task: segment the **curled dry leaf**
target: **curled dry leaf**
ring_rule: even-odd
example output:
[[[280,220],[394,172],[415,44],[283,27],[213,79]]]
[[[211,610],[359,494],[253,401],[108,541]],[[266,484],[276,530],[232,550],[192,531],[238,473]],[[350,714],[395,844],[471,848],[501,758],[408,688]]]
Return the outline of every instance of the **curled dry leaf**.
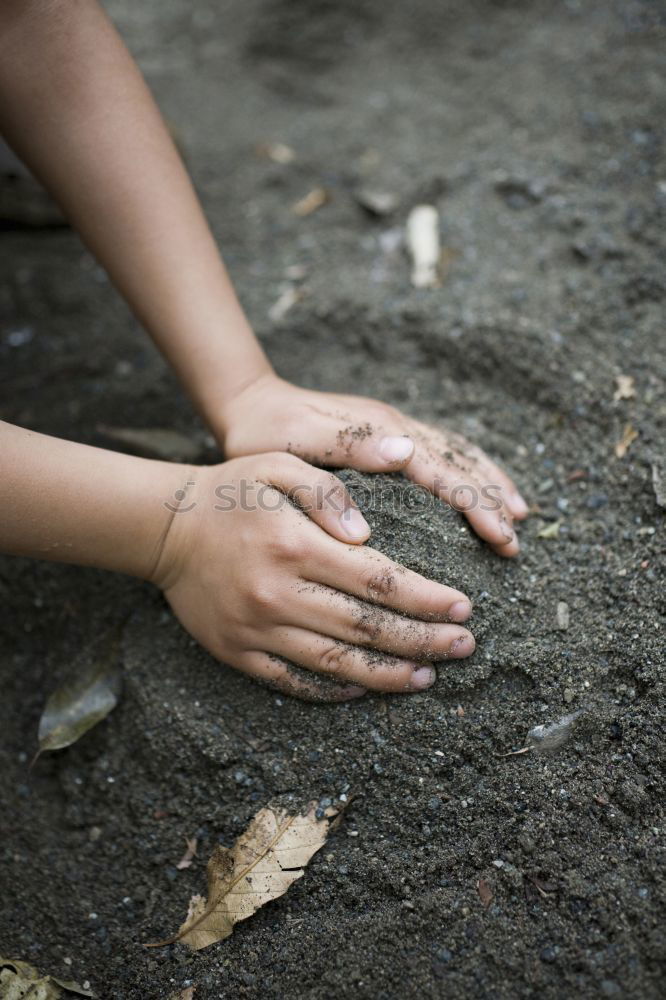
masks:
[[[122,624],[99,637],[82,655],[77,662],[72,678],[50,696],[40,719],[38,733],[39,753],[61,749],[72,744],[109,714],[119,701],[122,685],[122,672],[119,659]]]
[[[198,441],[171,429],[153,428],[141,429],[114,427],[103,425],[97,425],[97,431],[110,440],[126,446],[135,452],[145,457],[161,459],[166,461],[193,462],[199,458],[202,449]]]
[[[292,883],[303,876],[305,867],[313,856],[324,844],[340,810],[330,807],[320,821],[316,816],[317,802],[311,802],[305,814],[291,816],[284,810],[268,807],[257,813],[232,848],[217,847],[207,866],[208,897],[194,896],[190,901],[187,917],[177,933],[171,938],[147,946],[157,947],[180,940],[194,950],[199,950],[226,938],[231,934],[236,923],[249,917],[263,905],[285,893]]]
[[[627,400],[635,397],[635,378],[631,376],[621,374],[615,377],[616,387],[613,397],[613,401]]]
[[[73,995],[94,998],[95,994],[90,990],[73,982],[65,981],[49,975],[42,976],[36,968],[28,963],[17,960],[0,958],[0,999],[5,1000],[21,1000],[25,997],[31,1000],[65,1000]]]
[[[624,429],[621,439],[616,444],[614,450],[617,458],[623,458],[631,445],[639,436],[638,432],[631,424],[627,424]]]
[[[437,288],[441,283],[440,275],[438,270],[440,259],[439,218],[437,210],[433,205],[416,205],[409,214],[406,224],[406,242],[413,264],[411,276],[411,284],[417,288]]]
[[[176,866],[177,870],[183,870],[189,868],[192,864],[193,859],[196,855],[197,851],[197,837],[186,838],[186,852]]]
[[[322,187],[318,187],[311,191],[292,206],[292,210],[297,216],[304,217],[310,215],[327,203],[330,199],[329,191]]]

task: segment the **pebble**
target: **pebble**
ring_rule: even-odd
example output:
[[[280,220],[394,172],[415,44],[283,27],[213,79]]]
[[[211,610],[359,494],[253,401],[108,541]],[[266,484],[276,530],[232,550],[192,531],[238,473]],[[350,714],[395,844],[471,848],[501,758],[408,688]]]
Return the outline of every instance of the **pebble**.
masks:
[[[573,690],[569,688],[565,688],[563,694],[563,699],[566,704],[570,704],[574,700],[575,694]]]
[[[556,616],[557,628],[561,630],[566,630],[569,628],[570,620],[570,612],[568,604],[562,600],[557,603]]]
[[[557,953],[555,949],[551,946],[545,946],[541,951],[539,956],[542,961],[549,964],[555,962],[557,957]]]

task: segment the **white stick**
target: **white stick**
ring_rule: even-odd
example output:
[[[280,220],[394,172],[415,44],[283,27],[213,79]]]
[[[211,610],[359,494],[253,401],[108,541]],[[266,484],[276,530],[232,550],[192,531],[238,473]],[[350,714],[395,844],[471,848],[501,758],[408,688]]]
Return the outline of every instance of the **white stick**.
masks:
[[[406,241],[413,263],[411,282],[416,288],[434,288],[439,286],[438,264],[440,258],[439,219],[437,210],[433,205],[416,205],[409,214],[406,225]]]

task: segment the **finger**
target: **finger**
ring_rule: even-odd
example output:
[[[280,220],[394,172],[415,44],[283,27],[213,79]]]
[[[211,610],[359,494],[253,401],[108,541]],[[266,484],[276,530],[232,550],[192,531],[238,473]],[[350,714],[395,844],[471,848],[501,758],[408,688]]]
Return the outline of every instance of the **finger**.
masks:
[[[360,544],[370,536],[370,527],[344,485],[335,475],[313,467],[295,456],[278,453],[265,456],[265,462],[260,468],[261,479],[288,496],[290,500],[330,535],[342,541]]]
[[[399,418],[393,419],[390,413],[383,414],[379,420],[372,421],[372,402],[368,401],[368,419],[361,420],[342,409],[338,412],[316,412],[311,421],[301,421],[290,434],[289,451],[304,458],[315,459],[325,465],[333,467],[350,467],[369,472],[387,472],[400,470],[408,463],[414,452],[414,440],[406,434],[404,425]]]
[[[361,697],[366,693],[366,689],[355,685],[340,683],[332,678],[312,673],[274,655],[261,651],[248,651],[243,656],[237,668],[250,675],[256,680],[264,685],[287,695],[311,702],[340,702]]]
[[[403,657],[421,660],[437,660],[449,657],[459,658],[469,655],[474,651],[475,643],[471,633],[457,625],[425,622],[400,615],[393,611],[319,584],[299,588],[298,606],[294,604],[294,624],[321,632],[351,644],[366,646]]]
[[[482,484],[471,475],[466,476],[442,462],[434,462],[429,458],[424,458],[420,450],[405,470],[405,475],[412,481],[418,483],[465,515],[476,532],[489,543],[502,556],[514,556],[519,552],[519,546],[513,526],[513,518],[499,497],[495,494],[496,509],[488,509],[494,506],[492,496],[482,492]]]
[[[405,613],[423,621],[447,621],[462,622],[469,618],[472,608],[470,600],[463,592],[430,580],[402,566],[370,547],[342,547],[322,535],[321,542],[308,553],[302,572],[309,579],[372,603]]]
[[[308,669],[345,683],[361,686],[370,690],[390,692],[413,692],[423,690],[433,684],[436,678],[436,672],[432,666],[398,658],[372,650],[354,646],[306,629],[290,627],[271,633],[271,644],[281,656]]]
[[[499,487],[501,492],[501,499],[515,519],[522,520],[527,517],[529,510],[528,505],[518,490],[513,480],[493,461],[479,448],[472,446],[467,454],[475,457],[478,463],[475,468],[476,476],[486,487]]]

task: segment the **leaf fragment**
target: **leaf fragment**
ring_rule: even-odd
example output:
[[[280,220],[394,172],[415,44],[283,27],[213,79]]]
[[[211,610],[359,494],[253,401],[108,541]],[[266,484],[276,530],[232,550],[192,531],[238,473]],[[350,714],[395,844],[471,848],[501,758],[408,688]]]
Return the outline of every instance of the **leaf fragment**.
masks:
[[[549,724],[541,724],[534,727],[527,733],[527,741],[530,747],[539,753],[551,753],[558,750],[567,743],[573,733],[578,720],[585,714],[582,708]]]
[[[638,438],[639,432],[630,424],[626,424],[621,438],[615,445],[614,449],[616,457],[620,459],[624,457],[632,443]]]
[[[193,1000],[196,987],[193,985],[180,990],[178,990],[169,996],[168,1000]]]
[[[305,217],[315,212],[330,200],[330,194],[324,187],[319,187],[312,190],[292,206],[293,213],[300,217]]]
[[[477,883],[477,889],[481,902],[485,909],[487,909],[492,901],[493,897],[493,892],[488,882],[482,878],[480,878]]]
[[[186,852],[176,866],[177,870],[183,870],[189,868],[192,864],[193,858],[197,855],[197,837],[185,838],[186,846]]]
[[[282,165],[286,165],[294,161],[296,157],[295,151],[289,146],[282,142],[277,141],[258,144],[255,150],[257,155]]]
[[[635,398],[635,378],[631,376],[620,374],[615,377],[616,387],[613,397],[614,402]]]
[[[73,995],[94,998],[95,994],[90,990],[73,982],[63,981],[54,976],[46,975],[42,976],[36,968],[28,963],[19,960],[0,958],[0,997],[4,1000],[21,1000],[25,997],[29,1000],[65,1000]]]
[[[340,810],[334,807],[326,808],[323,819],[317,819],[318,802],[311,802],[304,814],[292,815],[279,808],[267,807],[260,810],[230,849],[218,845],[207,866],[208,893],[207,900],[198,895],[191,898],[186,919],[174,937],[147,946],[157,947],[180,940],[194,950],[199,950],[226,938],[231,934],[236,923],[249,917],[260,907],[284,894],[295,881],[303,876],[305,867],[313,856],[324,844]]]
[[[538,532],[537,537],[544,539],[553,539],[558,537],[560,528],[562,521],[559,519],[548,524]]]
[[[666,476],[663,465],[660,462],[656,461],[651,464],[652,484],[657,504],[662,508],[666,508]]]
[[[194,462],[199,458],[202,450],[199,442],[179,432],[166,428],[132,428],[114,427],[101,424],[96,427],[98,432],[110,440],[126,446],[135,452],[146,457],[179,462]]]
[[[74,743],[89,730],[108,715],[118,703],[122,687],[122,672],[119,662],[121,631],[121,625],[98,638],[78,659],[72,678],[51,694],[41,715],[38,732],[39,753],[61,749]]]
[[[304,293],[302,289],[291,284],[283,290],[278,298],[273,304],[268,311],[268,316],[271,321],[277,324],[281,322],[294,305],[296,305],[303,297]]]

